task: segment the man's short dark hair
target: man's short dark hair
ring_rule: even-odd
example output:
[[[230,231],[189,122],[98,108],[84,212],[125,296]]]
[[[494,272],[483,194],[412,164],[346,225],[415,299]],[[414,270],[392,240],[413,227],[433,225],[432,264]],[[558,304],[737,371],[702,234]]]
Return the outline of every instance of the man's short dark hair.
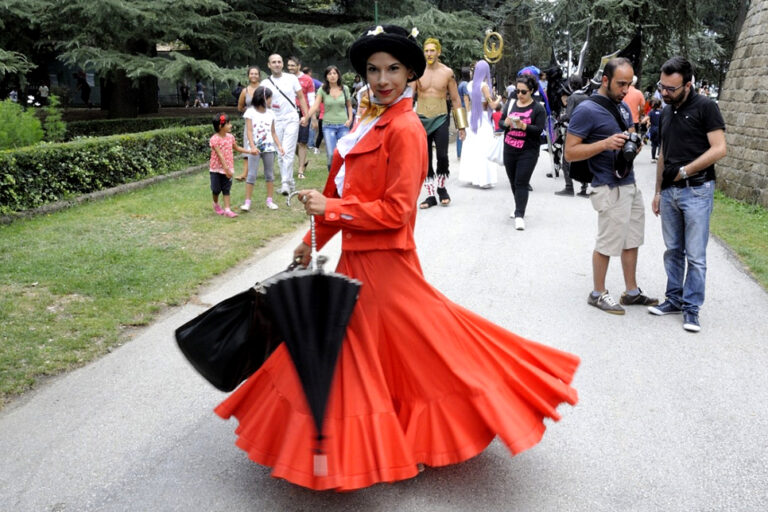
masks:
[[[682,75],[684,85],[692,80],[694,71],[692,65],[688,60],[681,56],[674,56],[664,63],[661,68],[661,72],[667,75],[678,73]]]
[[[293,61],[297,66],[298,68],[301,64],[301,62],[299,58],[295,56],[291,56],[286,60],[291,61]]]
[[[611,81],[615,72],[616,68],[626,65],[633,67],[632,62],[628,59],[624,57],[617,57],[608,61],[605,66],[603,72],[603,76],[605,76]]]
[[[470,68],[468,67],[462,67],[461,70],[461,80],[465,81],[469,81],[470,79]]]

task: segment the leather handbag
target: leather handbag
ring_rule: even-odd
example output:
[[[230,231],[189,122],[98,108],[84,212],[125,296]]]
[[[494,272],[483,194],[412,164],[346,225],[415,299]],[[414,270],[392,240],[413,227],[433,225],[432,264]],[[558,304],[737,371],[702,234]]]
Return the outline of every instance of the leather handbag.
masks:
[[[261,366],[284,339],[275,323],[258,284],[217,304],[175,330],[175,335],[178,346],[184,355],[196,370],[217,389],[228,392],[233,390]],[[292,263],[288,269],[269,278],[275,279],[294,270],[299,263]]]

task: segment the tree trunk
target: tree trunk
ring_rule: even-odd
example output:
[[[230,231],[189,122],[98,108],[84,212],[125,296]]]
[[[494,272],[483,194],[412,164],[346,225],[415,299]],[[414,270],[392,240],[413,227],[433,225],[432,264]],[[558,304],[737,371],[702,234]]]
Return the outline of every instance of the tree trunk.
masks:
[[[140,114],[157,113],[159,109],[158,98],[158,81],[156,77],[152,76],[146,76],[148,77],[143,77],[139,80],[138,99],[138,113]]]
[[[106,80],[107,92],[108,118],[132,118],[138,115],[136,90],[132,85],[132,80],[127,78],[124,71],[118,70]]]

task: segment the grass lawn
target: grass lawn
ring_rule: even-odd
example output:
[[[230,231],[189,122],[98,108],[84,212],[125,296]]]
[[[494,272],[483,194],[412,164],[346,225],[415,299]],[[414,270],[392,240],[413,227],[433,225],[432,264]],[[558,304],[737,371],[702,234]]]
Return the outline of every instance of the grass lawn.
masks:
[[[741,202],[725,196],[717,190],[715,198],[715,206],[711,221],[711,232],[725,242],[734,252],[745,266],[763,287],[768,291],[768,210],[762,207]]]
[[[265,185],[262,179],[257,181],[251,211],[233,219],[216,215],[212,210],[208,169],[191,175],[159,183],[140,190],[77,206],[60,212],[18,221],[0,228],[0,408],[13,397],[31,388],[41,376],[53,375],[80,366],[109,351],[126,340],[125,331],[131,327],[147,325],[166,307],[184,303],[194,294],[198,286],[250,256],[270,239],[309,223],[297,200],[292,208],[286,208],[283,196],[276,196],[280,209],[272,212],[264,205]],[[311,155],[307,179],[296,183],[300,187],[321,189],[327,176],[325,154]],[[232,196],[232,206],[240,206],[244,197],[244,183],[234,182]]]

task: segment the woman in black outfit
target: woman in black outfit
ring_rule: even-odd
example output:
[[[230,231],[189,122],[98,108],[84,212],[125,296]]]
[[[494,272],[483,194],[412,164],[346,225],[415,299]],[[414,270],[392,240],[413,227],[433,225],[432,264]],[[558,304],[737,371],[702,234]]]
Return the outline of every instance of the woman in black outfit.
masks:
[[[529,185],[532,174],[538,160],[540,149],[540,137],[545,125],[546,115],[544,108],[537,102],[533,100],[532,94],[536,91],[537,80],[530,74],[522,74],[516,78],[516,100],[512,96],[504,106],[500,123],[504,128],[505,143],[504,148],[504,161],[506,172],[510,182],[515,201],[515,210],[509,215],[515,219],[515,228],[520,231],[525,229],[524,218],[529,195]]]

